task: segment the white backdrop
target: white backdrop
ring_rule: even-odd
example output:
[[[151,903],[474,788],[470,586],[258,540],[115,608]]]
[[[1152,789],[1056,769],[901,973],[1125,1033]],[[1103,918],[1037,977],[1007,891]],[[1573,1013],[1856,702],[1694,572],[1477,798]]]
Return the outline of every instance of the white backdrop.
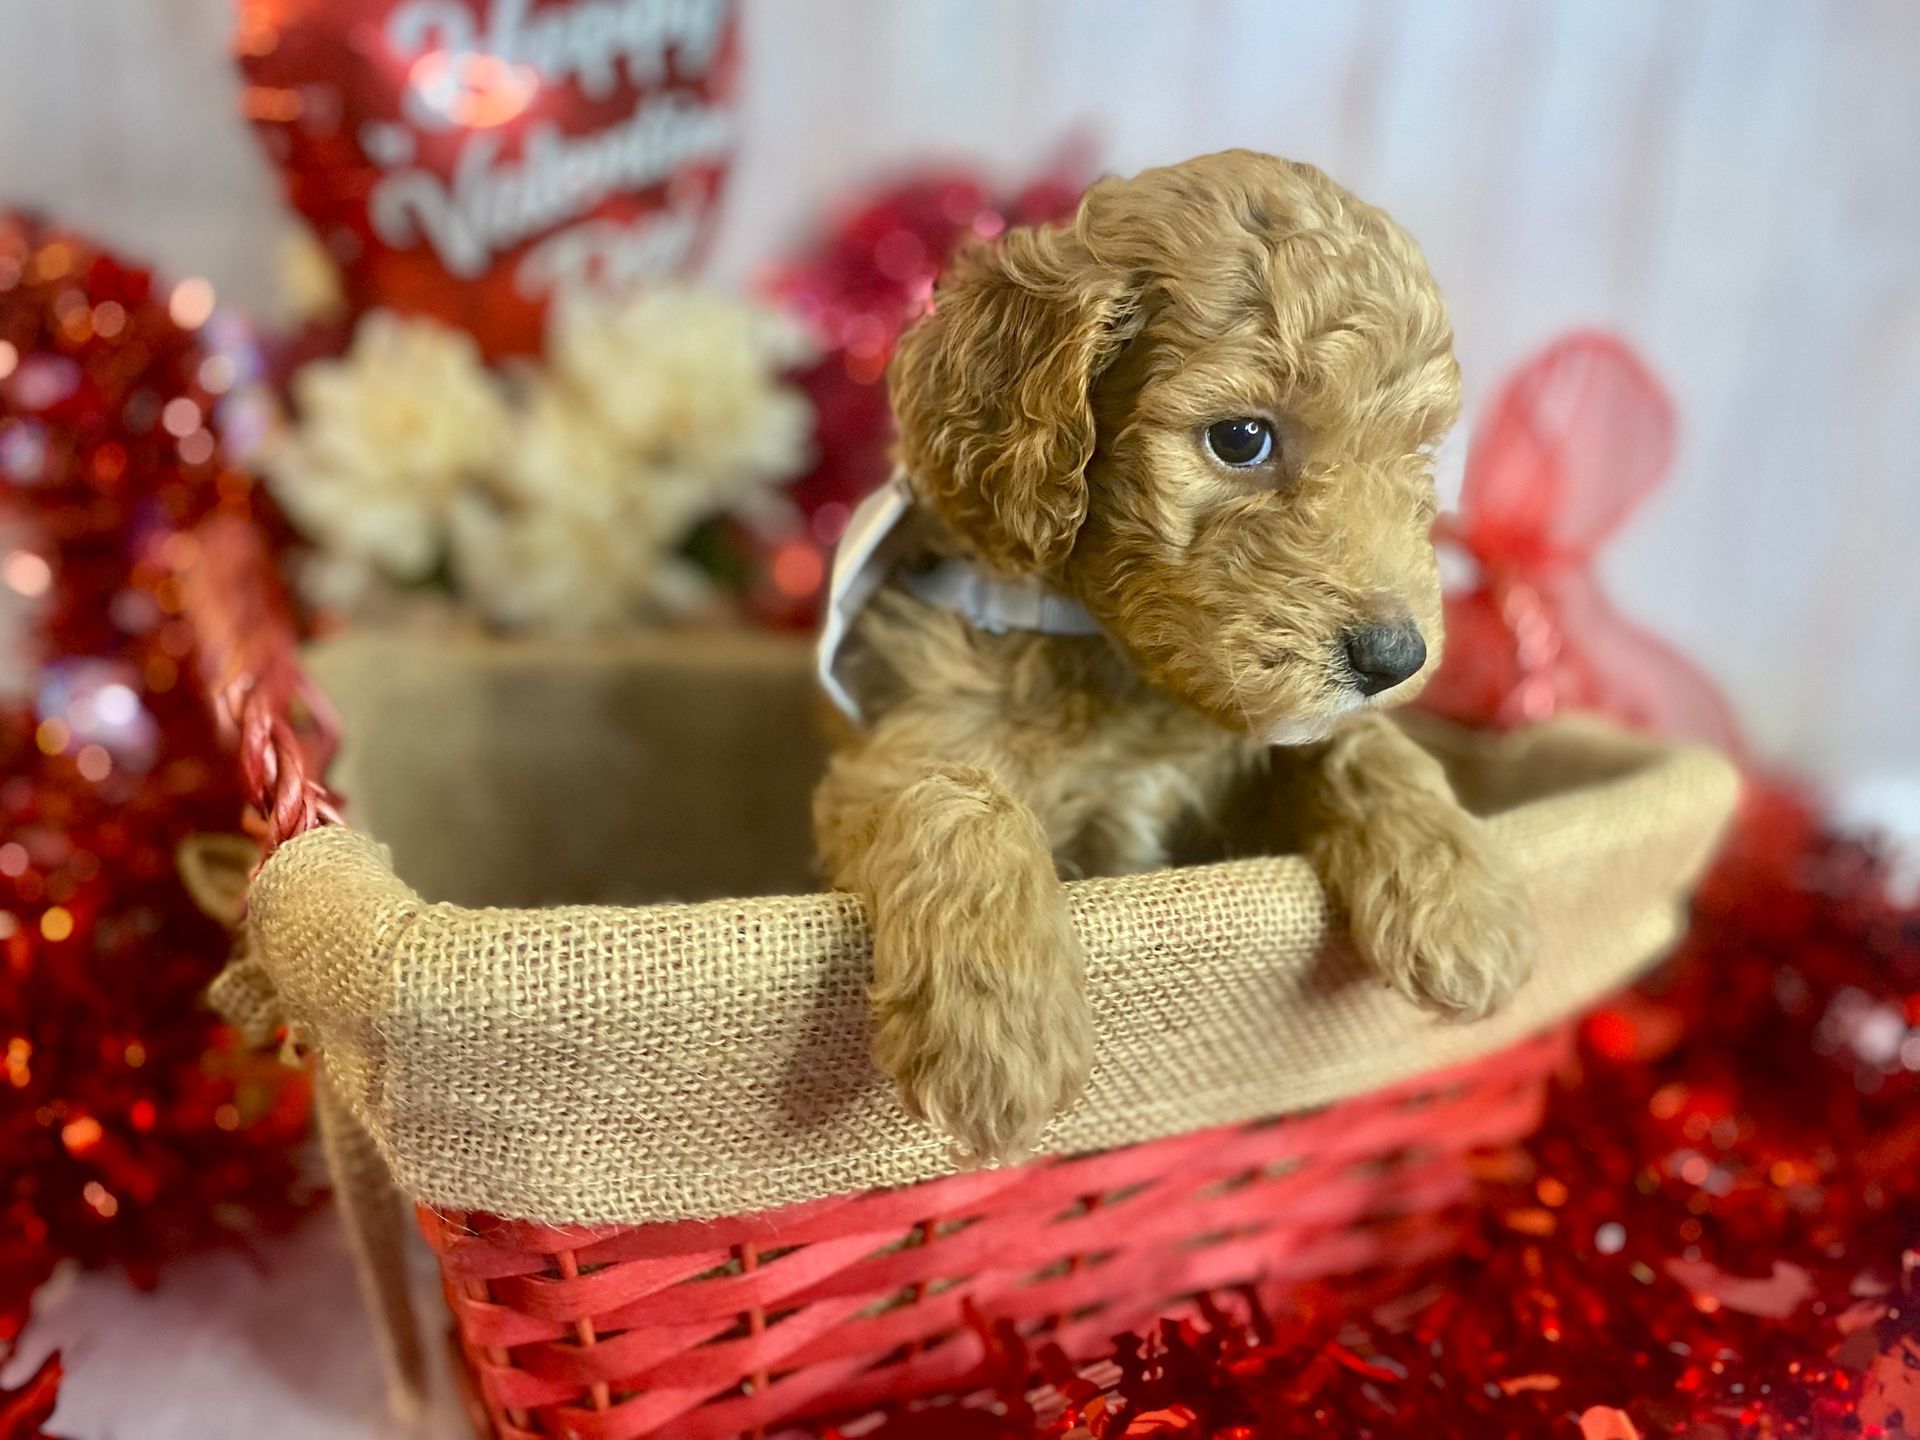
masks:
[[[714,273],[736,281],[790,244],[818,207],[889,168],[935,155],[980,159],[1011,180],[1035,171],[1070,132],[1088,134],[1108,168],[1127,169],[1233,144],[1313,159],[1397,214],[1422,240],[1452,300],[1472,398],[1556,330],[1588,321],[1614,325],[1639,345],[1678,393],[1685,445],[1675,480],[1608,557],[1606,571],[1623,606],[1679,641],[1728,687],[1763,748],[1808,768],[1856,777],[1920,766],[1920,223],[1920,7],[1907,0],[1566,0],[1375,0],[1369,4],[1135,0],[749,0],[745,135]],[[235,83],[222,51],[228,0],[0,0],[0,201],[35,202],[251,304],[270,294],[278,208],[272,182],[234,115]]]
[[[1089,135],[1106,165],[1123,170],[1233,144],[1317,160],[1419,234],[1452,300],[1472,398],[1555,331],[1590,321],[1619,327],[1676,389],[1686,429],[1679,473],[1608,559],[1607,574],[1625,607],[1682,643],[1726,685],[1763,748],[1802,766],[1861,782],[1920,770],[1920,6],[1909,0],[1321,0],[748,0],[746,134],[714,273],[735,281],[787,247],[822,204],[891,167],[939,155],[982,160],[1011,181],[1035,171],[1071,131]],[[0,0],[0,203],[34,203],[252,306],[271,296],[279,209],[272,181],[235,116],[237,85],[223,53],[230,0]],[[188,1263],[157,1298],[130,1304],[117,1277],[101,1274],[42,1297],[32,1353],[6,1376],[15,1382],[46,1347],[64,1343],[75,1374],[55,1424],[65,1434],[159,1440],[205,1435],[208,1396],[235,1434],[268,1427],[286,1440],[322,1440],[381,1431],[377,1375],[330,1216],[250,1265],[226,1256]],[[1871,814],[1899,814],[1899,797],[1882,787]],[[433,1434],[461,1432],[446,1408]],[[1920,817],[1920,781],[1904,810]]]

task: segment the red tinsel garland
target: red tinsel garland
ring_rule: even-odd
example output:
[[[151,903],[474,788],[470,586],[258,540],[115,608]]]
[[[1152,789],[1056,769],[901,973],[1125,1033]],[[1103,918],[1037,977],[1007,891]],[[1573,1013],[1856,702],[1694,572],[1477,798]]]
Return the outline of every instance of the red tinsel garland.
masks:
[[[1121,1338],[1107,1364],[1085,1369],[989,1329],[995,1395],[958,1408],[902,1415],[875,1433],[890,1440],[1032,1440],[1036,1437],[1176,1436],[1225,1440],[1299,1436],[1628,1440],[1633,1436],[1898,1437],[1920,1433],[1920,906],[1891,897],[1886,864],[1869,846],[1821,828],[1809,803],[1782,789],[1752,793],[1729,846],[1700,891],[1690,936],[1657,975],[1584,1022],[1579,1070],[1559,1083],[1540,1133],[1519,1150],[1487,1157],[1484,1193],[1459,1258],[1390,1287],[1393,1298],[1355,1309],[1349,1291],[1211,1297],[1199,1321],[1167,1322],[1148,1338]]]
[[[242,827],[240,778],[213,725],[175,575],[192,560],[193,526],[219,510],[273,524],[249,477],[227,464],[214,434],[214,408],[237,381],[233,361],[201,343],[213,296],[203,280],[167,289],[79,237],[20,217],[0,216],[0,580],[33,618],[17,641],[32,653],[0,703],[0,1230],[0,1356],[25,1320],[32,1291],[61,1259],[123,1264],[145,1284],[161,1260],[216,1236],[242,1235],[293,1213],[291,1142],[305,1131],[306,1093],[299,1073],[244,1051],[203,1007],[200,995],[229,949],[229,936],[190,901],[176,873],[176,847],[189,834]]]

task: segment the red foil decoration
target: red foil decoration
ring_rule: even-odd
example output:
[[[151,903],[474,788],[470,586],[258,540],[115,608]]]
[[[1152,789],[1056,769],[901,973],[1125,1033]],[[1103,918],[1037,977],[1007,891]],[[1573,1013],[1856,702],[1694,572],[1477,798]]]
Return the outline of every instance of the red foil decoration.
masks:
[[[547,309],[557,295],[613,292],[689,271],[705,248],[737,137],[734,108],[740,46],[733,0],[691,0],[667,6],[624,0],[242,0],[235,50],[247,84],[244,106],[293,203],[339,265],[351,310],[381,306],[436,318],[472,333],[490,358],[541,350]]]
[[[167,287],[77,235],[0,214],[0,584],[37,591],[40,606],[29,641],[39,660],[0,697],[0,1353],[24,1323],[32,1290],[60,1260],[121,1264],[146,1284],[162,1261],[196,1245],[254,1234],[295,1214],[292,1145],[305,1134],[306,1081],[270,1057],[250,1055],[202,1005],[202,992],[229,952],[230,934],[196,907],[176,875],[176,847],[192,833],[239,831],[244,807],[240,778],[214,724],[176,574],[195,560],[194,527],[217,515],[285,536],[250,477],[228,465],[215,433],[216,411],[236,382],[233,362],[201,342],[214,297],[203,280]]]
[[[987,1397],[895,1417],[872,1434],[887,1440],[1110,1440],[1148,1435],[1203,1440],[1339,1436],[1346,1440],[1605,1440],[1665,1436],[1705,1440],[1895,1440],[1920,1433],[1920,904],[1897,896],[1884,859],[1868,846],[1825,829],[1799,794],[1768,786],[1751,793],[1731,843],[1699,892],[1691,934],[1665,969],[1584,1023],[1579,1067],[1558,1082],[1540,1132],[1523,1147],[1485,1157],[1483,1189],[1459,1257],[1429,1270],[1289,1293],[1269,1290],[1208,1297],[1144,1337],[1120,1337],[1104,1363],[1085,1367],[988,1325]]]
[[[1435,537],[1462,550],[1478,570],[1474,586],[1447,599],[1444,662],[1422,697],[1423,706],[1464,723],[1514,725],[1568,709],[1600,710],[1629,725],[1738,751],[1737,730],[1722,697],[1686,658],[1615,611],[1600,588],[1592,566],[1598,552],[1665,478],[1673,456],[1675,419],[1665,390],[1625,344],[1603,333],[1579,332],[1564,337],[1521,366],[1505,384],[1472,435],[1459,511],[1440,520]]]

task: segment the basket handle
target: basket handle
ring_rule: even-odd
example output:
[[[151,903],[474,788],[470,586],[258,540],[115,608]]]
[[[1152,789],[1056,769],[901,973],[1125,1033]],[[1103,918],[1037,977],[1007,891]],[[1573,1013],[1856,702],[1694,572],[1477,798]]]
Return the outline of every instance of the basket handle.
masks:
[[[180,589],[182,614],[194,633],[201,674],[222,736],[235,750],[252,829],[261,841],[261,863],[285,841],[324,825],[342,823],[338,799],[322,779],[338,745],[339,723],[330,703],[299,665],[298,630],[287,591],[260,530],[240,515],[217,514],[197,527],[173,572]],[[419,1413],[426,1390],[424,1355],[407,1290],[395,1280],[404,1242],[403,1200],[370,1136],[340,1096],[321,1056],[314,1072],[315,1116],[338,1196],[364,1299],[377,1328],[395,1414],[406,1418]]]
[[[291,601],[257,526],[235,514],[217,514],[200,525],[175,576],[181,587],[182,613],[194,633],[201,672],[222,735],[236,751],[243,792],[262,842],[263,860],[287,840],[325,824],[342,822],[338,800],[322,779],[338,745],[339,724],[330,703],[299,666],[297,632]]]

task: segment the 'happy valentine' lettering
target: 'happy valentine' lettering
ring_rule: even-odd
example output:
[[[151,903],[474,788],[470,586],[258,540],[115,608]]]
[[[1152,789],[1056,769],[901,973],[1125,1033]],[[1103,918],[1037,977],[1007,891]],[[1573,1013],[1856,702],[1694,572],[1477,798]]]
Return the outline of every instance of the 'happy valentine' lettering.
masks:
[[[450,183],[425,169],[398,170],[380,178],[369,200],[369,218],[378,237],[397,250],[427,240],[449,272],[464,279],[482,276],[498,253],[593,209],[613,193],[660,184],[685,165],[724,158],[735,142],[734,118],[721,109],[671,93],[642,100],[628,121],[585,137],[567,137],[549,123],[530,128],[519,160],[498,163],[501,140],[494,132],[477,131],[465,139]]]
[[[587,95],[600,99],[613,92],[617,64],[624,63],[631,81],[638,85],[658,83],[666,74],[668,53],[672,51],[683,73],[704,71],[710,65],[727,17],[726,0],[583,0],[530,12],[528,0],[490,0],[483,29],[476,29],[474,12],[459,0],[411,0],[391,13],[385,39],[401,59],[410,59],[436,49],[454,58],[483,53],[532,68],[549,83],[575,78]]]
[[[700,230],[701,214],[692,210],[671,210],[630,222],[591,220],[566,228],[530,247],[513,272],[515,291],[530,301],[543,301],[551,295],[629,294],[636,286],[676,272],[688,262]]]

